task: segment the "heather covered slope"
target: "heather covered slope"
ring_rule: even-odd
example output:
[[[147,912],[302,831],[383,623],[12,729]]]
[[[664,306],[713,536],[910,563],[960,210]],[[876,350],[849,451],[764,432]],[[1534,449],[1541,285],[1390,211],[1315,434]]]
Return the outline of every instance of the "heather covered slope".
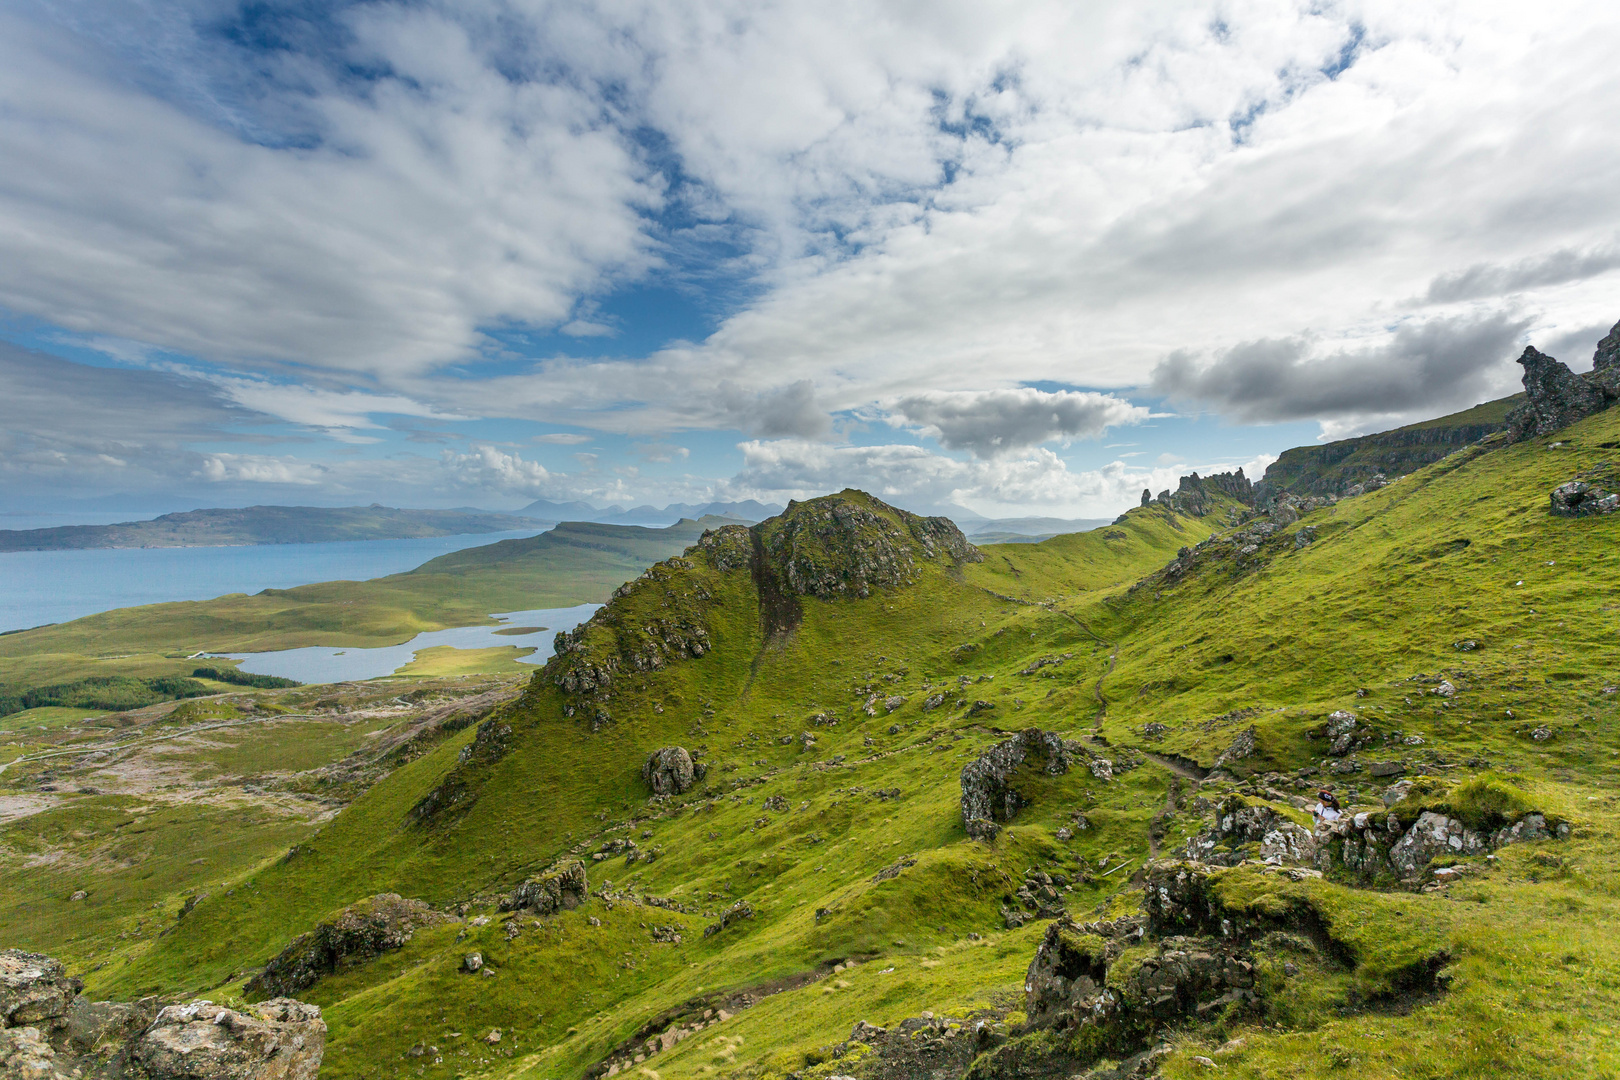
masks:
[[[973,1075],[1080,1076],[1164,1044],[1163,1076],[1399,1076],[1602,1075],[1617,1068],[1610,1035],[1620,1018],[1620,947],[1613,942],[1620,820],[1609,794],[1620,740],[1614,683],[1616,516],[1553,517],[1548,492],[1576,475],[1610,476],[1620,417],[1610,410],[1544,439],[1470,446],[1377,492],[1276,521],[1213,488],[1195,514],[1158,502],[1091,533],[975,550],[951,530],[851,491],[798,505],[753,529],[725,527],[627,585],[510,704],[396,771],[287,854],[197,904],[161,938],[132,945],[88,980],[96,994],[231,993],[293,938],[366,896],[399,891],[459,916],[306,989],[332,1027],[324,1076],[584,1076],[588,1071],[688,1077]],[[1077,921],[1143,911],[1145,863],[1177,855],[1236,799],[1274,821],[1296,821],[1321,783],[1333,783],[1349,809],[1410,829],[1420,813],[1448,814],[1486,831],[1536,812],[1568,835],[1436,858],[1415,876],[1353,871],[1336,845],[1321,877],[1248,865],[1199,871],[1200,904],[1247,937],[1248,993],[1204,1013],[1126,1013],[1112,1025],[1025,1029],[1025,977],[1050,921],[1021,900],[1038,868]],[[1071,748],[1067,771],[1019,773],[1022,807],[989,842],[968,838],[959,803],[961,770],[1015,730],[1056,730]],[[524,878],[573,855],[586,859],[593,896],[577,909],[506,919],[496,904]],[[653,750],[686,747],[707,773],[685,793],[652,799],[640,770]],[[1155,933],[1112,958],[1106,977],[1125,1001],[1170,939]],[[847,1042],[857,1020],[889,1027],[927,1013],[985,1024],[984,1035],[928,1024]],[[1189,920],[1193,951],[1224,949],[1219,931]],[[1102,949],[1102,938],[1077,927],[1073,947]],[[1386,808],[1383,796],[1405,779],[1413,795]]]

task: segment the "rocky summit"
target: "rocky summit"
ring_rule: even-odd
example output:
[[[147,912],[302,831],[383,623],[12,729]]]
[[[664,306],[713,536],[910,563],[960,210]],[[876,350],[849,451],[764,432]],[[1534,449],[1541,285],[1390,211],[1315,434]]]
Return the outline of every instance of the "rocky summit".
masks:
[[[450,683],[419,700],[390,682],[351,715],[354,687],[243,690],[255,716],[303,725],[316,709],[355,718],[347,743],[306,742],[304,772],[261,770],[207,740],[223,728],[129,727],[100,759],[73,743],[0,774],[0,860],[37,886],[0,928],[0,1076],[595,1080],[1119,1080],[1152,1077],[1597,1077],[1619,1075],[1620,807],[1611,793],[1620,741],[1620,512],[1617,327],[1582,374],[1532,348],[1523,355],[1524,393],[1448,419],[1287,453],[1256,483],[1240,472],[1187,476],[1101,528],[1034,543],[972,546],[949,520],[911,515],[857,490],[797,502],[757,526],[721,523],[622,585],[538,670],[450,702]],[[140,739],[209,756],[244,830],[275,841],[240,858],[176,795],[84,794]]]

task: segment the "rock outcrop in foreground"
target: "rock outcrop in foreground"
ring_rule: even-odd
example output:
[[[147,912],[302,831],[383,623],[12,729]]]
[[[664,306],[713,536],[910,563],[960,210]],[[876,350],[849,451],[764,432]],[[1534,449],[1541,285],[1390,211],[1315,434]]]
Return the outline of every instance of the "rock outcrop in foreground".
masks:
[[[150,997],[134,1004],[84,1001],[78,980],[69,978],[62,964],[49,956],[5,949],[0,952],[0,1077],[52,1080],[94,1076],[104,1080],[315,1080],[323,1056],[327,1029],[318,1007],[282,997],[236,1010],[204,1000],[164,1006]]]

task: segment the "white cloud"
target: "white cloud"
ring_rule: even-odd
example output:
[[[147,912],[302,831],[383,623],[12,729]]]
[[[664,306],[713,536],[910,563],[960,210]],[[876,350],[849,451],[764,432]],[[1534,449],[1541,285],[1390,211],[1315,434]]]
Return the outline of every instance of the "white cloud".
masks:
[[[1027,388],[986,391],[933,391],[902,397],[888,404],[892,422],[913,425],[949,449],[965,449],[982,458],[996,457],[1060,438],[1093,438],[1103,435],[1110,426],[1138,423],[1148,418],[1150,411],[1112,395],[1071,391],[1049,392]]]
[[[213,454],[203,458],[199,471],[200,477],[212,483],[243,482],[254,484],[274,484],[315,485],[323,480],[327,471],[323,466],[299,460],[258,455],[226,454]]]
[[[958,504],[992,517],[1028,513],[1032,507],[1077,518],[1112,515],[1136,501],[1144,487],[1175,486],[1179,473],[1173,469],[1136,470],[1119,460],[1096,470],[1074,472],[1054,453],[1042,447],[1020,457],[963,461],[910,445],[838,446],[800,440],[743,442],[744,468],[720,486],[719,498],[770,501],[810,498],[850,486],[902,505],[921,508]]]

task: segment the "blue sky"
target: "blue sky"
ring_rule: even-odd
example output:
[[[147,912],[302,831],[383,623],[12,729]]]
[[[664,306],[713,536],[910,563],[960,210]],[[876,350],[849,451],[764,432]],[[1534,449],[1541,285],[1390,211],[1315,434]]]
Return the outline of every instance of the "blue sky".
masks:
[[[625,504],[800,498],[852,484],[918,509],[961,506],[986,515],[1110,516],[1190,469],[1262,468],[1281,450],[1460,409],[1515,389],[1514,356],[1530,341],[1581,368],[1620,310],[1620,148],[1607,134],[1620,100],[1615,21],[1605,5],[1222,2],[1142,4],[609,4],[520,0],[346,4],[9,0],[0,10],[0,454],[0,510],[106,499],[154,510],[263,502],[518,506],[536,498]]]

